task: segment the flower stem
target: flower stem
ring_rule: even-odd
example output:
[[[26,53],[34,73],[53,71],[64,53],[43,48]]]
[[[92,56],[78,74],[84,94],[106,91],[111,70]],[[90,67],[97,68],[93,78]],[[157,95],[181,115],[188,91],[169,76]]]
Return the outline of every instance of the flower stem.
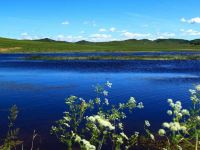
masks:
[[[104,140],[105,136],[104,134],[103,137],[98,147],[98,150],[101,150]]]

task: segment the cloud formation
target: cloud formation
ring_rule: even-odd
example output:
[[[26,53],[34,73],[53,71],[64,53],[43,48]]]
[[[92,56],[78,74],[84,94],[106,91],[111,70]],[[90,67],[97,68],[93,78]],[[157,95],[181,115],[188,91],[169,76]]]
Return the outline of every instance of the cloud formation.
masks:
[[[149,36],[152,34],[148,33],[143,34],[139,33],[127,32],[123,32],[122,34],[125,38],[130,39],[134,39],[132,38],[138,39],[151,37]]]
[[[104,28],[100,28],[99,31],[100,32],[106,32],[108,30]]]
[[[157,33],[155,34],[153,39],[162,39],[173,38],[177,35],[175,33],[165,32],[161,33]]]
[[[69,36],[62,35],[58,35],[55,40],[62,41],[75,42],[83,40],[85,40],[85,38],[84,37],[79,35],[77,36],[67,35]]]
[[[183,35],[195,36],[199,36],[200,35],[200,31],[195,30],[191,29],[186,30],[184,29],[179,30],[181,31]]]
[[[114,27],[112,27],[108,30],[111,32],[115,32],[116,30],[116,28]]]
[[[26,32],[22,33],[21,34],[21,39],[28,40],[40,39],[39,38],[38,36],[34,36],[30,35]]]
[[[68,21],[64,21],[63,23],[62,21],[62,25],[69,25],[69,22]]]
[[[200,17],[197,17],[189,19],[181,18],[181,22],[192,24],[200,24]]]
[[[84,21],[83,24],[86,25],[92,26],[95,27],[97,26],[96,21],[92,20],[93,21]]]
[[[96,33],[98,34],[92,34],[89,36],[89,40],[92,41],[96,42],[109,41],[113,40],[112,37],[112,35],[108,34],[100,34]]]

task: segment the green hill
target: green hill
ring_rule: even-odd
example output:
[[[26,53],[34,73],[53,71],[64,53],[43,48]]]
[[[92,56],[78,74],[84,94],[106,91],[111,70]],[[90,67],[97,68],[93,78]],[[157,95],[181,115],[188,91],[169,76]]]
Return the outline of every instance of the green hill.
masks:
[[[190,40],[192,41],[180,39],[158,39],[153,41],[145,39],[141,40],[132,39],[128,40],[121,41],[101,42],[97,42],[81,41],[73,43],[69,42],[61,41],[56,41],[48,38],[35,40],[18,40],[14,39],[0,38],[0,52],[3,53],[15,53],[19,52],[26,53],[47,52],[76,52],[74,51],[81,52],[90,52],[88,51],[95,52],[99,51],[98,52],[102,51],[107,52],[120,52],[147,51],[184,51],[189,50],[187,51],[193,50],[200,51],[200,39]]]

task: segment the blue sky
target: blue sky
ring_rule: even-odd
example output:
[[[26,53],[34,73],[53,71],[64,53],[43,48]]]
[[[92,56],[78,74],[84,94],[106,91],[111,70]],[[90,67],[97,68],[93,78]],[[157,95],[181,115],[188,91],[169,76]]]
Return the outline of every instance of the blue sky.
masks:
[[[0,1],[0,37],[5,37],[21,39],[34,39],[47,37],[58,40],[73,41],[83,40],[100,41],[121,40],[134,38],[135,39],[141,39],[145,38],[149,39],[166,38],[178,38],[191,39],[200,38],[200,0],[5,0]]]

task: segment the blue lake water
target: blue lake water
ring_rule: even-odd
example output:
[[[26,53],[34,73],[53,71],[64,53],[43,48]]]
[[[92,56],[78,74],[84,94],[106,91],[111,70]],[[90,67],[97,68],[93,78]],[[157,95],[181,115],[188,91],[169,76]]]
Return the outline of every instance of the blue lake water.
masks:
[[[21,129],[22,138],[31,139],[31,134],[35,128],[40,135],[41,142],[40,149],[50,149],[48,150],[62,149],[62,145],[58,144],[53,137],[49,133],[50,128],[55,121],[61,118],[65,109],[65,98],[71,95],[76,95],[85,99],[95,97],[95,93],[92,86],[98,84],[96,83],[103,84],[108,80],[113,83],[113,87],[111,89],[109,95],[110,103],[124,102],[131,96],[135,97],[138,102],[142,101],[145,107],[141,110],[136,110],[128,116],[125,127],[128,133],[132,133],[135,131],[142,131],[143,129],[144,120],[148,120],[151,122],[153,131],[159,128],[161,123],[169,119],[166,113],[168,106],[166,101],[169,97],[175,100],[180,100],[183,102],[183,106],[188,107],[190,102],[188,89],[192,88],[194,84],[197,84],[200,80],[200,61],[115,61],[60,61],[26,61],[21,58],[23,58],[31,55],[27,54],[0,54],[0,111],[1,115],[0,122],[0,127],[6,126],[7,110],[11,105],[16,104],[19,108],[20,112],[19,117],[16,123]],[[55,56],[60,55],[92,55],[85,53],[86,54],[68,53],[66,54],[43,54],[46,55],[51,55]],[[153,53],[136,53],[139,55],[150,55]],[[126,53],[116,53],[112,55],[126,55]]]

